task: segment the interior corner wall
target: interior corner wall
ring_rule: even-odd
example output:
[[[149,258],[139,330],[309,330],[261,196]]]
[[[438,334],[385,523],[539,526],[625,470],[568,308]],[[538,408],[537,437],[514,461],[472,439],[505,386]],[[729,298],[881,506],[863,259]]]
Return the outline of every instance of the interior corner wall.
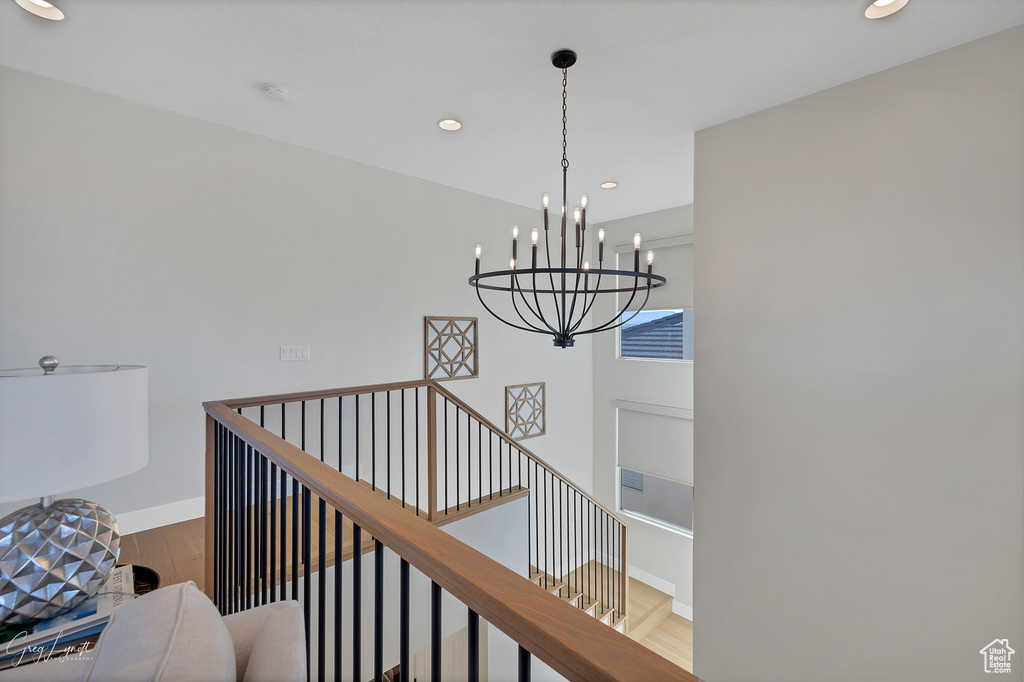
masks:
[[[529,440],[528,447],[585,488],[591,488],[591,345],[585,338],[569,351],[552,348],[549,339],[509,329],[484,312],[466,279],[473,273],[473,246],[479,242],[499,266],[511,226],[536,220],[537,211],[15,70],[0,69],[0,367],[33,367],[42,354],[56,354],[65,365],[116,363],[148,365],[150,369],[150,462],[141,472],[83,491],[59,491],[98,501],[119,514],[197,498],[204,494],[204,400],[418,379],[423,376],[423,316],[479,317],[480,378],[447,382],[446,386],[495,423],[504,425],[504,385],[547,382],[547,435]],[[310,345],[311,362],[279,362],[279,345]],[[1,517],[25,502],[0,506]]]
[[[695,173],[695,300],[701,313],[695,341],[695,515],[701,531],[695,538],[695,674],[712,682],[739,680],[987,680],[981,650],[998,637],[1023,652],[1022,611],[1024,528],[1024,83],[1024,27],[1018,27],[697,133]],[[1013,679],[1021,679],[1024,660],[1012,656]]]
[[[617,332],[595,334],[593,339],[594,487],[597,498],[610,509],[616,510],[617,415],[613,400],[623,400],[693,410],[693,362],[642,360],[618,357]],[[628,527],[629,562],[632,567],[672,585],[675,599],[684,609],[692,609],[692,561],[693,539],[634,518],[624,517]],[[632,244],[633,233],[640,231],[645,242],[693,233],[693,205],[688,205],[593,225],[592,229],[604,228],[606,232],[606,260],[614,257],[615,246]],[[591,316],[596,320],[608,320],[615,312],[614,300],[598,299]],[[674,273],[654,270],[672,280]]]

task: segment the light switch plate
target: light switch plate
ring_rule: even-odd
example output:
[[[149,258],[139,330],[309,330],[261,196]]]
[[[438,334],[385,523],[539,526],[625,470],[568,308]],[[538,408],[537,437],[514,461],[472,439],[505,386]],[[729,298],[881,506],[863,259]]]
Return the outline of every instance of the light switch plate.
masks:
[[[310,346],[280,346],[280,361],[310,361]]]

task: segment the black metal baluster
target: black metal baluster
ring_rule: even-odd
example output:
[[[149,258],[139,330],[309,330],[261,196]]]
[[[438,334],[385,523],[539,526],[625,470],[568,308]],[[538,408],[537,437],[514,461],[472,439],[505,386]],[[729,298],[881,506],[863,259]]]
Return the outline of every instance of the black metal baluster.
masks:
[[[320,401],[320,461],[325,462],[325,431],[324,427],[325,411],[325,399],[321,398]]]
[[[420,445],[419,428],[420,422],[419,399],[420,391],[418,387],[414,391],[415,401],[415,452],[416,464],[415,468],[416,510],[416,515],[420,516]]]
[[[287,562],[287,474],[283,467],[280,472],[280,497],[278,501],[280,509],[280,536],[279,540],[280,550],[280,575],[278,581],[280,592],[280,600],[283,601],[287,600],[287,587],[288,581]]]
[[[310,674],[308,663],[310,658],[311,640],[310,629],[311,617],[311,546],[312,542],[311,525],[311,495],[310,490],[302,484],[302,552],[303,574],[302,591],[306,638],[307,680]]]
[[[371,489],[376,491],[376,434],[377,428],[376,415],[376,393],[370,393],[371,405]]]
[[[228,600],[231,565],[231,557],[230,553],[231,541],[231,478],[229,432],[226,426],[221,426],[221,467],[223,475],[222,488],[224,513],[221,521],[222,559],[220,575],[221,585],[221,614],[228,614]]]
[[[448,492],[450,485],[448,466],[449,455],[448,454],[448,400],[445,396],[444,401],[444,468],[445,474],[444,479],[445,501],[445,515],[447,515],[449,506]]]
[[[267,550],[266,541],[267,519],[266,515],[267,477],[268,461],[260,451],[256,450],[256,469],[258,481],[257,485],[259,490],[256,508],[256,519],[255,526],[257,533],[258,545],[256,551],[258,558],[258,564],[254,578],[257,585],[259,597],[259,605],[267,604],[266,579],[266,570]],[[264,427],[264,406],[260,406],[260,426]]]
[[[261,590],[261,604],[266,604],[268,600],[268,537],[269,539],[267,500],[268,490],[269,460],[261,454],[260,464],[261,480],[260,503],[260,568]]]
[[[591,512],[588,519],[588,541],[590,545],[590,555],[591,559],[588,569],[588,577],[591,583],[591,598],[596,601],[596,588],[597,584],[596,575],[596,561],[595,557],[596,553],[595,549],[596,539],[596,507],[588,501],[588,508]]]
[[[244,451],[245,487],[243,494],[245,522],[244,531],[244,599],[245,609],[252,608],[251,597],[253,591],[251,581],[252,555],[252,447],[246,443]]]
[[[501,457],[501,440],[499,440],[499,450],[497,462],[498,462],[499,484],[498,489],[500,498],[503,494],[502,474]],[[493,431],[489,430],[489,461],[493,463],[494,460],[493,455],[493,443],[494,435]],[[511,470],[510,472],[510,479],[511,477]]]
[[[530,682],[531,678],[531,653],[520,644],[518,651],[519,651],[518,662],[518,678],[519,682]]]
[[[480,676],[479,645],[479,615],[469,607],[468,612],[468,682],[479,682]]]
[[[374,603],[374,681],[383,682],[383,676],[384,600],[384,580],[383,576],[384,566],[383,544],[379,540],[375,540],[374,547],[375,582]]]
[[[386,464],[387,486],[386,496],[389,501],[391,498],[391,391],[386,391]]]
[[[235,445],[234,434],[226,429],[225,444],[227,479],[227,494],[228,514],[226,520],[225,536],[227,541],[226,554],[225,589],[225,612],[229,614],[233,612],[235,588],[237,584],[237,574],[235,556],[235,545],[237,537],[236,526],[236,465],[234,449]]]
[[[536,532],[539,515],[538,496],[534,490],[529,498],[532,498],[534,507],[532,517],[528,513],[528,556],[530,556],[529,547],[531,537],[533,541],[532,555],[534,561],[530,563],[540,571],[540,565],[539,538]],[[518,466],[521,486],[521,481],[523,465],[523,453],[519,450],[519,459]],[[531,460],[528,459],[526,463],[527,481],[527,489],[531,489],[530,486],[530,468]],[[511,453],[511,443],[509,446]]]
[[[353,522],[352,529],[352,549],[353,553],[352,578],[352,659],[353,680],[362,680],[361,671],[361,613],[362,561],[362,528]]]
[[[271,602],[276,602],[277,583],[274,577],[277,570],[276,555],[277,537],[277,509],[278,505],[277,492],[277,463],[270,462],[269,480],[270,486],[269,498],[270,502],[270,516],[268,540],[269,544],[269,579],[271,583],[269,587],[269,597]]]
[[[334,513],[334,550],[335,556],[334,569],[334,611],[333,680],[341,680],[342,674],[342,598],[343,590],[342,583],[344,558],[343,553],[343,514],[335,508]],[[344,437],[343,421],[343,408],[344,396],[338,396],[338,462],[337,467],[340,472],[343,467]]]
[[[360,395],[356,394],[354,397],[355,401],[355,480],[359,481],[360,449],[360,430],[359,407],[359,401]]]
[[[220,525],[223,514],[223,496],[221,490],[222,475],[221,466],[220,439],[221,427],[220,422],[214,421],[214,449],[213,453],[214,463],[214,534],[213,543],[214,551],[212,559],[214,564],[214,570],[213,601],[222,615],[221,600],[220,571],[222,563],[221,552],[221,545],[222,537]]]
[[[544,530],[544,578],[545,590],[548,586],[549,563],[548,561],[549,555],[549,546],[550,542],[547,519],[548,503],[549,505],[548,494],[548,473],[546,467],[543,471],[543,521],[541,526]]]
[[[219,609],[219,580],[220,546],[219,523],[221,515],[220,502],[221,502],[220,487],[219,436],[220,428],[219,422],[213,421],[213,458],[214,476],[213,489],[214,493],[213,554],[212,558],[214,569],[213,568],[214,582],[212,586],[214,605]]]
[[[335,539],[334,612],[334,635],[333,680],[341,680],[342,670],[342,599],[343,589],[342,585],[343,567],[343,517],[340,511],[335,510],[334,514],[335,524]],[[339,469],[341,465],[341,460],[339,456]]]
[[[519,486],[522,487],[522,470],[523,468],[522,463],[523,455],[522,451],[517,449],[519,453],[518,471],[519,477]],[[511,468],[512,447],[509,443],[509,452],[510,472]],[[529,460],[527,463],[527,488],[529,488]],[[511,479],[510,482],[511,485]]]
[[[563,570],[565,558],[563,551],[563,541],[564,531],[562,523],[563,522],[562,509],[562,491],[563,483],[561,479],[557,479],[558,485],[558,492],[557,511],[558,515],[557,528],[557,545],[558,549],[556,563],[556,569],[560,574]]]
[[[478,477],[478,504],[482,499],[482,423],[478,421]]]
[[[574,535],[575,549],[574,564],[577,569],[574,573],[575,574],[576,590],[578,593],[582,592],[581,577],[582,566],[581,555],[582,546],[581,527],[581,513],[582,495],[578,492],[574,492]],[[581,599],[581,607],[584,600]]]
[[[325,604],[327,591],[326,574],[326,556],[327,552],[326,533],[327,518],[326,511],[326,503],[323,499],[319,499],[318,557],[319,561],[318,567],[319,577],[318,614],[318,680],[325,680],[326,611]],[[340,555],[336,553],[335,570],[339,572],[341,563]]]
[[[410,564],[404,559],[400,559],[400,652],[399,670],[401,680],[408,680],[411,673],[410,660]]]
[[[298,583],[300,571],[300,557],[299,553],[300,543],[300,506],[299,508],[300,494],[299,481],[292,477],[292,539],[291,543],[292,577],[291,600],[299,600],[298,591]]]
[[[306,452],[306,402],[304,399],[300,404],[300,449]]]
[[[401,408],[400,412],[401,424],[401,487],[402,507],[405,508],[407,499],[406,490],[406,412],[405,408],[406,402],[406,388],[401,389]]]
[[[441,629],[442,625],[441,604],[441,587],[436,583],[432,581],[431,586],[431,682],[440,682],[441,678]]]
[[[460,452],[459,423],[459,417],[461,410],[456,404],[455,411],[455,452],[456,456],[455,469],[455,482],[456,510],[460,510],[461,493],[460,476],[461,461]]]
[[[244,505],[244,475],[243,444],[240,438],[236,436],[233,438],[235,455],[235,552],[235,581],[232,592],[233,596],[233,612],[241,610],[243,597],[242,590],[244,583],[244,519],[243,515]]]

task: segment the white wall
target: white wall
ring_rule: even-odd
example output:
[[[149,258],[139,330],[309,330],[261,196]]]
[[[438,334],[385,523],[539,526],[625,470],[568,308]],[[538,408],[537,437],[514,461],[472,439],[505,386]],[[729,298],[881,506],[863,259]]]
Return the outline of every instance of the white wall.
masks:
[[[697,133],[695,194],[696,300],[701,316],[695,351],[695,513],[700,520],[694,559],[695,673],[705,680],[987,680],[979,650],[998,636],[1021,653],[1024,531],[1024,83],[1024,27],[1019,27]],[[1021,679],[1024,659],[1014,658],[1012,679]]]
[[[55,353],[66,364],[131,363],[150,366],[150,464],[137,474],[77,493],[108,506],[117,514],[171,504],[146,523],[164,522],[190,505],[177,503],[203,495],[204,400],[414,379],[423,373],[423,317],[430,314],[480,317],[481,378],[448,383],[449,388],[493,421],[503,423],[505,385],[547,381],[548,435],[530,440],[528,446],[587,489],[591,484],[591,346],[585,338],[572,350],[554,349],[547,339],[510,330],[485,314],[465,280],[473,273],[473,246],[481,241],[494,266],[501,265],[511,225],[536,222],[539,212],[7,68],[0,68],[0,297],[0,367],[32,367],[41,355]],[[312,361],[281,363],[277,349],[284,344],[311,345]],[[24,504],[0,505],[0,516]]]
[[[594,400],[594,484],[596,497],[610,509],[616,509],[616,411],[612,401],[624,400],[693,410],[693,362],[635,360],[617,357],[617,332],[593,334]],[[629,562],[641,580],[653,576],[668,584],[658,583],[653,586],[672,592],[684,615],[692,616],[692,539],[636,519],[624,517],[628,524]],[[693,206],[684,206],[595,225],[606,229],[606,262],[613,263],[615,245],[631,244],[635,231],[642,234],[644,242],[693,233]],[[610,299],[594,304],[594,319],[607,319],[614,314],[614,302]],[[666,276],[670,281],[676,273],[659,271],[656,261],[655,272]]]

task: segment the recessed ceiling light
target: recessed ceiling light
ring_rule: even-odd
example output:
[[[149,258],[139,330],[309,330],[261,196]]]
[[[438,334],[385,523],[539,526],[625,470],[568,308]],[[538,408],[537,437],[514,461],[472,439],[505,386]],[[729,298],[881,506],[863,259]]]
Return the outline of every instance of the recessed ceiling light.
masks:
[[[608,182],[601,183],[600,187],[604,189],[611,189],[617,187],[617,182],[611,181],[606,181]]]
[[[438,126],[442,129],[446,131],[455,131],[459,130],[462,126],[461,122],[455,119],[447,118],[438,121]]]
[[[895,13],[901,9],[907,4],[908,0],[875,0],[872,4],[867,7],[865,11],[865,16],[870,19],[877,19],[886,17]]]
[[[59,9],[50,3],[43,0],[14,0],[20,7],[33,14],[42,18],[57,21],[64,19],[64,13]]]

